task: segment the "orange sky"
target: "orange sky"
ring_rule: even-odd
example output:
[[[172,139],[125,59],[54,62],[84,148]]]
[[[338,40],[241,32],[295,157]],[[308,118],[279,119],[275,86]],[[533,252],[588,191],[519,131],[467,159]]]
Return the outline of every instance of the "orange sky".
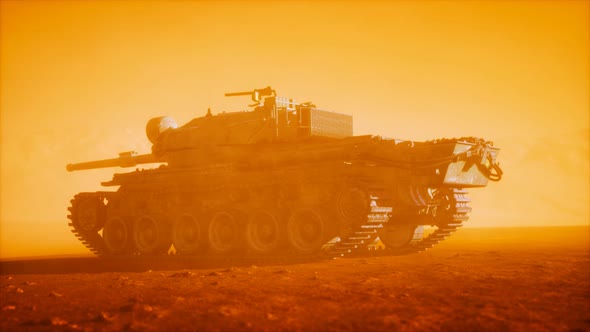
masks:
[[[0,19],[1,172],[0,257],[87,252],[68,231],[66,215],[69,200],[76,192],[100,190],[99,182],[110,179],[113,169],[66,173],[65,163],[114,157],[121,151],[149,152],[150,146],[144,132],[145,123],[153,116],[170,115],[182,123],[207,111],[241,109],[248,100],[223,98],[223,93],[272,86],[281,94],[354,116],[356,134],[374,134],[414,140],[475,135],[494,140],[502,150],[500,160],[506,173],[504,181],[473,192],[472,226],[589,224],[589,199],[590,4],[582,1],[503,2],[317,2],[85,1],[2,1]]]

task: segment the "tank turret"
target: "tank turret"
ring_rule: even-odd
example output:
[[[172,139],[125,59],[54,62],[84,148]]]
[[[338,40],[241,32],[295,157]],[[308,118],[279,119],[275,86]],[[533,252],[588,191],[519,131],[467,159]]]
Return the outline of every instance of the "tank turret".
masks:
[[[352,136],[352,116],[318,109],[312,103],[298,103],[289,98],[278,97],[271,87],[251,91],[226,93],[227,97],[242,96],[250,96],[254,104],[248,105],[253,108],[251,111],[225,112],[213,115],[209,109],[205,116],[195,118],[179,128],[171,117],[163,116],[150,119],[146,126],[146,134],[152,145],[152,155],[138,155],[134,152],[122,152],[119,158],[66,165],[68,171],[110,167],[133,167],[140,164],[159,162],[171,162],[176,166],[187,167],[205,161],[198,156],[204,151],[220,147],[267,143],[282,143],[310,138],[342,138]],[[210,160],[218,163],[219,158]]]

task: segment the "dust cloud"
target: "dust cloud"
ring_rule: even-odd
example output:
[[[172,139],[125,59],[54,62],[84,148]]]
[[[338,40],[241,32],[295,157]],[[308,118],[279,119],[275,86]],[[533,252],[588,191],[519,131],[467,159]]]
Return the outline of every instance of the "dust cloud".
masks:
[[[0,13],[0,108],[1,112],[0,257],[88,253],[68,231],[66,217],[69,199],[78,192],[102,190],[99,184],[123,169],[111,169],[66,173],[66,163],[116,157],[119,152],[133,150],[146,154],[151,149],[143,128],[153,116],[171,115],[180,125],[212,108],[213,112],[245,109],[244,100],[224,98],[222,93],[271,86],[280,94],[301,101],[312,101],[319,107],[354,115],[355,134],[373,134],[405,139],[422,140],[444,137],[479,136],[496,141],[505,173],[504,181],[472,192],[474,213],[469,223],[474,227],[588,224],[589,214],[588,106],[589,100],[589,4],[585,2],[474,2],[353,2],[321,3],[299,2],[140,2],[2,1]]]

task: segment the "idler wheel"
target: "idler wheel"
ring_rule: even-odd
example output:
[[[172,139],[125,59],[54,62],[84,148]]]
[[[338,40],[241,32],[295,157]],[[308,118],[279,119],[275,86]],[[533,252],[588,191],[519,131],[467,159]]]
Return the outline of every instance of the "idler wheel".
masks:
[[[167,251],[166,244],[170,244],[166,240],[166,236],[163,225],[151,216],[143,215],[136,219],[133,228],[133,237],[136,249],[143,254],[155,254]]]
[[[386,246],[386,248],[390,248],[394,249],[403,247],[411,243],[415,236],[417,226],[413,224],[398,224],[389,222],[384,224],[383,228],[379,230],[378,235],[381,240]]]
[[[129,234],[129,228],[126,222],[122,218],[118,217],[110,217],[106,222],[103,231],[103,237],[105,246],[109,253],[115,255],[120,254],[124,254],[129,252],[130,243]]]
[[[210,221],[208,227],[208,237],[209,247],[212,252],[218,254],[227,254],[237,250],[240,246],[240,233],[239,226],[233,214],[226,212],[216,212]]]
[[[88,233],[93,232],[97,232],[104,226],[106,215],[106,207],[104,204],[103,200],[96,197],[89,197],[81,200],[79,204],[76,208],[77,210],[77,218],[75,219],[76,227],[79,230]]]
[[[299,209],[292,214],[288,222],[287,227],[288,240],[292,248],[299,253],[309,254],[320,250],[323,243],[325,226],[324,227],[324,222],[318,213],[311,209]]]
[[[187,213],[181,215],[175,220],[172,231],[172,239],[174,247],[179,254],[193,254],[198,252],[202,248],[203,244],[202,229],[201,225],[193,215]]]
[[[280,228],[276,217],[268,211],[258,210],[253,213],[248,220],[246,228],[246,241],[250,249],[256,253],[263,254],[271,252],[277,248],[280,242]]]

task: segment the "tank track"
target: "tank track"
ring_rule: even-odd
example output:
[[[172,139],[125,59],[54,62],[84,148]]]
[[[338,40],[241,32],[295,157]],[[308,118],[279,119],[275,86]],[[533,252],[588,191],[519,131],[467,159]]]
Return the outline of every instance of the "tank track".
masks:
[[[463,223],[469,219],[468,213],[470,213],[472,209],[469,205],[470,199],[466,196],[468,192],[462,189],[452,189],[452,197],[449,202],[450,208],[444,216],[436,224],[437,228],[435,231],[419,241],[413,241],[404,247],[391,249],[393,248],[386,249],[396,255],[403,255],[422,252],[431,248],[442,241],[455,232],[458,228],[462,227]]]
[[[324,249],[325,255],[332,258],[338,258],[361,253],[367,250],[367,246],[378,237],[378,230],[383,228],[384,224],[388,222],[393,208],[389,206],[378,206],[379,201],[384,205],[389,201],[385,196],[385,191],[380,191],[372,190],[370,196],[368,212],[366,220],[355,228],[336,243]]]
[[[460,189],[453,189],[450,201],[450,210],[436,223],[437,229],[433,232],[424,238],[414,239],[404,246],[399,248],[390,248],[386,247],[386,253],[396,255],[404,255],[422,252],[431,248],[442,241],[455,232],[458,228],[462,227],[463,223],[469,219],[468,213],[473,209],[469,206],[470,200],[467,196],[468,191]],[[383,228],[389,220],[392,211],[392,207],[376,205],[378,201],[389,202],[386,198],[380,199],[375,196],[371,196],[371,201],[370,212],[367,216],[366,222],[353,231],[350,235],[325,249],[327,255],[335,258],[348,256],[356,254],[364,254],[367,250],[367,245],[379,236],[378,230]]]
[[[365,223],[359,225],[341,241],[333,245],[314,255],[297,255],[297,257],[312,260],[325,259],[333,257],[342,257],[356,253],[359,253],[366,249],[367,245],[378,236],[378,229],[383,228],[383,223],[388,222],[392,207],[377,206],[379,199],[377,196],[371,195],[369,211]],[[99,193],[79,193],[70,201],[71,205],[68,209],[71,213],[67,216],[70,221],[67,225],[71,227],[71,232],[94,254],[99,257],[110,256],[107,252],[102,237],[97,231],[93,230],[88,231],[81,228],[81,219],[80,208],[81,202],[85,200],[100,199],[107,198],[103,195],[96,195]],[[282,260],[289,256],[273,256],[268,258]],[[222,257],[216,257],[216,259],[225,259]],[[261,257],[253,257],[257,259],[261,259]]]
[[[393,208],[386,203],[391,201],[382,190],[371,190],[367,217],[339,241],[333,244],[325,245],[322,251],[314,255],[307,255],[300,257],[291,257],[294,255],[287,255],[269,256],[267,259],[281,261],[295,259],[312,261],[320,259],[327,259],[366,254],[368,245],[379,237],[379,231],[389,221]],[[450,208],[436,223],[437,229],[426,237],[419,240],[413,240],[403,247],[397,248],[386,248],[386,254],[403,255],[422,252],[431,248],[451,235],[469,219],[468,213],[472,211],[469,205],[470,199],[466,197],[467,191],[453,188],[449,203]],[[91,252],[100,257],[111,256],[107,252],[101,234],[96,230],[85,230],[82,226],[80,207],[83,201],[108,199],[108,192],[99,193],[79,193],[71,201],[68,218],[71,231]],[[217,257],[214,259],[227,259],[232,260],[232,258]],[[257,259],[264,261],[263,257],[257,257]],[[194,259],[201,256],[190,256]]]
[[[103,256],[106,252],[102,236],[95,230],[86,230],[82,227],[81,218],[82,218],[80,208],[84,200],[93,200],[107,198],[99,193],[79,193],[70,201],[71,205],[68,209],[70,213],[67,218],[71,221],[67,224],[71,227],[71,231],[79,240],[83,244],[93,253],[97,256]]]

